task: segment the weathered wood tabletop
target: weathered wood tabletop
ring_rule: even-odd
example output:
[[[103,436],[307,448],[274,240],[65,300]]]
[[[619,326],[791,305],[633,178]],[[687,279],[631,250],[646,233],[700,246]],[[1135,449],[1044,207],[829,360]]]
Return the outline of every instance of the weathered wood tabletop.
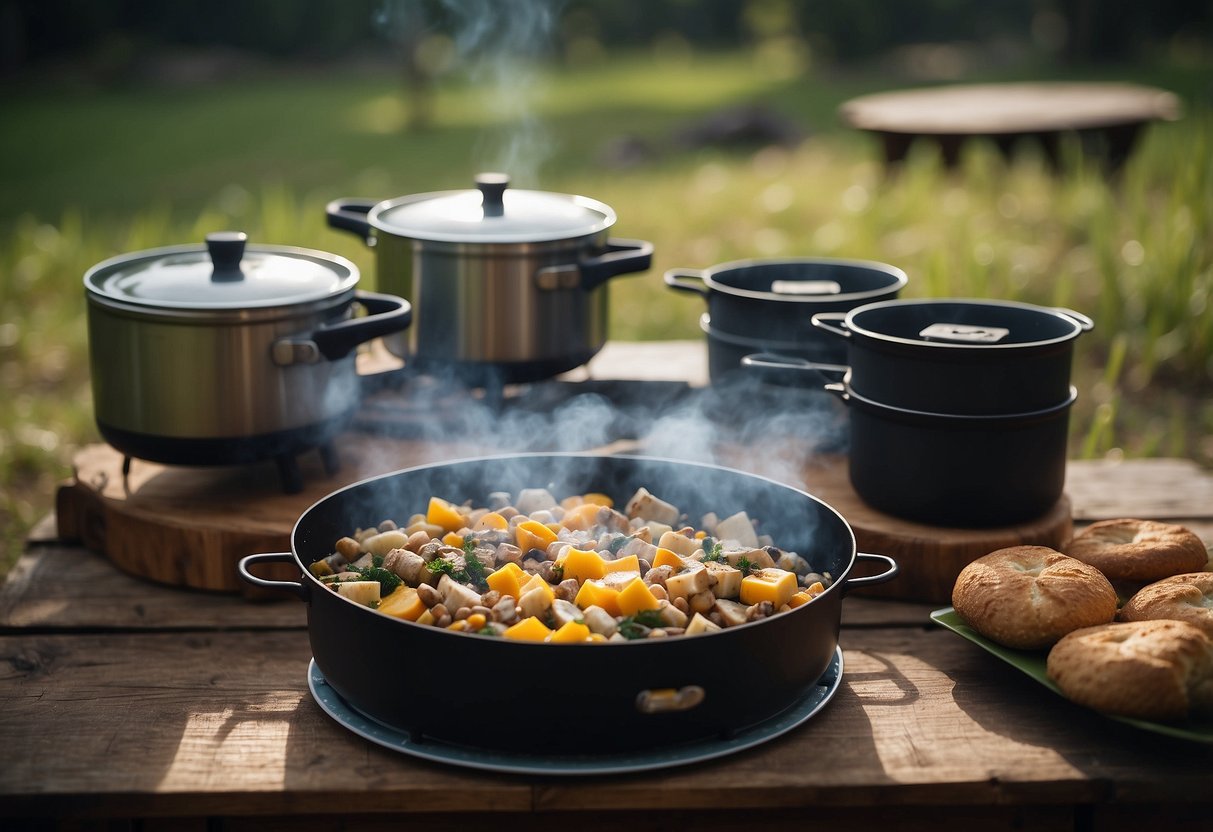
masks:
[[[845,599],[841,641],[846,666],[839,692],[823,711],[785,736],[728,757],[669,770],[595,777],[524,776],[483,772],[428,762],[376,746],[339,726],[320,709],[307,687],[306,606],[296,601],[253,602],[238,596],[159,586],[119,572],[104,558],[56,536],[50,520],[36,531],[0,594],[0,688],[6,705],[0,713],[0,828],[60,828],[219,829],[575,829],[763,828],[941,828],[1111,830],[1137,828],[1146,820],[1178,829],[1208,829],[1213,812],[1213,748],[1147,732],[1077,707],[928,619],[933,605],[852,596]],[[1158,516],[1182,523],[1213,542],[1212,478],[1190,462],[1071,463],[1068,485],[1076,523],[1112,516]]]
[[[1088,140],[1098,138],[1111,166],[1121,165],[1130,154],[1142,128],[1151,122],[1178,119],[1181,109],[1178,97],[1162,89],[1127,83],[1048,83],[960,84],[868,94],[845,102],[839,110],[844,123],[880,137],[887,163],[901,162],[916,139],[929,138],[938,143],[947,164],[956,164],[963,143],[980,137],[994,142],[1008,154],[1016,142],[1027,137],[1038,141],[1052,161],[1058,161],[1060,135],[1071,132]]]

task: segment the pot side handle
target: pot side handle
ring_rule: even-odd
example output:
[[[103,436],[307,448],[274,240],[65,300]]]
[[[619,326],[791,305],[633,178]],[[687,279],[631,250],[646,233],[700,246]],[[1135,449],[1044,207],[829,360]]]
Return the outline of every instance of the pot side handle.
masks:
[[[307,586],[300,582],[277,581],[262,579],[252,574],[248,567],[258,563],[296,562],[293,553],[286,553],[268,553],[248,555],[240,559],[237,565],[238,572],[242,580],[249,584],[268,590],[289,592],[305,602],[310,602],[310,592]]]
[[[614,276],[644,271],[650,268],[654,245],[646,241],[617,238],[607,239],[606,253],[593,257],[581,259],[578,264],[581,278],[580,285],[583,290],[588,291],[595,289]]]
[[[845,594],[855,588],[859,588],[878,585],[890,581],[898,575],[899,571],[898,564],[889,556],[877,554],[857,553],[855,557],[857,562],[867,561],[881,563],[887,566],[886,570],[875,575],[847,578],[843,588],[843,593]]]
[[[706,284],[705,274],[701,271],[688,269],[670,269],[664,273],[663,278],[666,285],[670,288],[677,291],[697,294],[707,299],[711,293]],[[698,281],[695,283],[685,281]]]
[[[341,198],[330,201],[326,206],[327,225],[333,229],[349,232],[360,238],[369,246],[375,246],[375,239],[367,216],[379,201],[365,198]]]
[[[847,313],[843,312],[820,312],[813,315],[811,319],[812,325],[819,329],[847,339],[851,338],[851,332],[843,326],[835,326],[836,323],[840,324],[845,320]]]
[[[408,328],[412,320],[412,308],[409,302],[396,296],[357,290],[354,294],[355,300],[362,304],[369,314],[328,325],[323,325],[308,335],[281,339],[272,345],[272,359],[279,366],[315,363],[321,360],[335,361],[344,358],[359,345],[375,338],[396,333]]]
[[[789,370],[819,373],[823,375],[832,374],[843,376],[850,370],[850,366],[813,362],[794,356],[784,356],[772,353],[759,353],[744,356],[740,360],[743,367],[765,370]]]
[[[1080,327],[1082,331],[1087,332],[1091,331],[1094,327],[1094,321],[1089,317],[1083,314],[1065,307],[1052,307],[1052,311],[1069,318],[1073,319]]]

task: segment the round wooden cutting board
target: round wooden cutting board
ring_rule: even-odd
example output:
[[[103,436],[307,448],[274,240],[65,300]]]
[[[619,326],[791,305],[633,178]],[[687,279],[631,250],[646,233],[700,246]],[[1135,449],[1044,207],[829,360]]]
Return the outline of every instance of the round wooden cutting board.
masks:
[[[333,475],[326,474],[316,452],[300,457],[305,490],[295,494],[283,494],[274,464],[214,468],[166,466],[134,459],[128,476],[122,477],[123,455],[106,445],[89,446],[76,455],[74,481],[59,489],[57,511],[60,537],[80,540],[128,573],[173,586],[257,595],[261,593],[239,580],[235,563],[252,552],[289,552],[291,531],[298,517],[314,502],[351,482],[410,466],[494,451],[469,444],[458,445],[349,433],[339,436],[335,448],[342,467]],[[1072,529],[1069,499],[1064,498],[1045,515],[1031,522],[1007,527],[975,529],[933,527],[891,517],[867,507],[850,486],[845,456],[819,455],[802,460],[794,454],[779,455],[787,467],[780,471],[750,449],[721,447],[715,453],[718,463],[766,475],[806,489],[836,508],[854,529],[860,551],[889,555],[899,562],[900,574],[894,581],[863,591],[871,595],[947,604],[955,578],[967,563],[998,548],[1026,543],[1057,548],[1069,539]],[[264,577],[293,581],[298,570],[286,565],[259,570]],[[595,451],[640,451],[636,443],[622,442]]]

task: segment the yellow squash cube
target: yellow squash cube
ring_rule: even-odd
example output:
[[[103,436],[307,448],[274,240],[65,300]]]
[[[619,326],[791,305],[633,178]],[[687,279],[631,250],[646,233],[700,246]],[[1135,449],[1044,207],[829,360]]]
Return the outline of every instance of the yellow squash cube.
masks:
[[[548,639],[554,632],[536,618],[532,616],[506,629],[503,634],[504,637],[517,640],[542,642]]]
[[[593,503],[583,503],[566,511],[560,522],[565,528],[573,530],[589,530],[594,524],[597,516],[602,507]]]
[[[519,590],[520,594],[517,598],[521,599],[521,596],[537,588],[541,589],[548,597],[549,601],[555,598],[555,593],[551,585],[539,575],[531,575],[521,586]],[[523,575],[528,574],[523,571]]]
[[[564,579],[575,578],[579,581],[602,578],[606,571],[605,563],[597,552],[577,549],[570,546],[559,563],[563,568],[563,575]]]
[[[619,591],[617,600],[620,614],[627,616],[633,615],[642,610],[658,609],[659,603],[658,599],[652,595],[648,587],[641,578],[637,577]]]
[[[614,506],[614,502],[612,498],[606,494],[595,492],[591,492],[582,495],[583,502],[604,506],[609,508]]]
[[[544,524],[532,520],[528,520],[519,524],[515,531],[515,538],[516,544],[524,554],[531,549],[545,550],[557,537],[556,532]]]
[[[583,583],[575,599],[575,604],[583,610],[591,606],[598,606],[611,615],[620,615],[619,598],[619,591],[592,580]]]
[[[490,530],[499,530],[503,531],[508,529],[508,520],[498,512],[488,512],[480,517],[473,529],[477,531]]]
[[[549,641],[553,643],[571,643],[584,642],[590,637],[590,630],[585,624],[574,621],[569,621],[558,629],[550,636]]]
[[[486,579],[489,587],[503,595],[509,595],[516,599],[520,597],[521,584],[531,577],[515,563],[507,562],[504,566],[487,575]]]
[[[447,532],[441,539],[443,544],[456,548],[462,548],[464,543],[464,538],[460,535],[453,531],[451,532]]]
[[[391,616],[411,621],[415,621],[428,609],[414,588],[402,585],[397,587],[394,591],[380,601],[377,611]]]
[[[622,572],[626,571],[639,573],[640,570],[639,559],[637,555],[630,555],[611,561],[604,561],[604,573]]]
[[[440,527],[448,532],[455,532],[464,527],[465,523],[464,516],[450,503],[438,497],[431,497],[429,503],[426,516],[427,523]]]
[[[676,570],[681,569],[684,565],[683,560],[679,555],[669,549],[659,547],[653,561],[652,565],[655,567],[668,565],[672,567]]]
[[[797,581],[795,573],[775,568],[767,568],[742,578],[740,597],[741,602],[748,605],[769,601],[777,608],[787,604],[797,592]]]

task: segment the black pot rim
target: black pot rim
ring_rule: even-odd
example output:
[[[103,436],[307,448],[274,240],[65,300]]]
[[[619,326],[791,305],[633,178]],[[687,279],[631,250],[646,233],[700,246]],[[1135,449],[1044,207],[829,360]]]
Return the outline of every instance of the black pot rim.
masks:
[[[880,402],[856,393],[850,385],[849,372],[842,382],[829,384],[825,388],[837,394],[848,405],[855,405],[874,415],[899,421],[946,427],[977,427],[1019,425],[1051,419],[1069,410],[1078,398],[1077,387],[1070,385],[1068,398],[1059,404],[1033,411],[1014,413],[986,414],[955,414],[914,410]]]
[[[870,346],[915,351],[922,349],[941,351],[945,353],[978,353],[990,351],[1031,352],[1047,350],[1075,339],[1085,330],[1082,322],[1066,314],[1066,310],[1041,306],[1015,301],[963,298],[916,298],[881,301],[857,307],[847,312],[844,321],[845,328],[853,335],[862,336]],[[1017,309],[1067,321],[1072,325],[1072,332],[1056,338],[1027,342],[1003,344],[995,343],[962,343],[908,339],[868,329],[856,323],[856,318],[866,312],[892,307],[941,305],[960,304],[984,307]]]
[[[311,592],[325,593],[340,602],[352,604],[368,615],[379,616],[392,622],[391,626],[418,628],[425,632],[448,638],[471,637],[500,646],[493,649],[527,650],[546,649],[606,649],[648,644],[651,649],[670,649],[668,645],[678,643],[678,639],[641,639],[603,645],[571,642],[563,644],[540,643],[491,637],[467,632],[455,632],[380,614],[332,591],[312,574],[297,545],[301,525],[306,517],[339,495],[357,488],[404,475],[465,464],[474,465],[508,460],[556,458],[563,459],[592,457],[596,454],[575,451],[557,452],[513,453],[468,457],[418,465],[362,479],[330,492],[301,512],[291,532],[291,553]],[[627,461],[637,464],[667,464],[726,472],[791,490],[814,503],[837,520],[845,531],[850,545],[850,555],[847,565],[819,597],[835,594],[845,597],[847,582],[859,558],[858,547],[853,529],[838,510],[820,498],[794,486],[760,475],[725,466],[671,458],[618,454],[611,454],[610,459]],[[769,622],[763,619],[695,636],[735,640],[740,633]],[[777,617],[804,613],[813,605],[805,604]]]
[[[908,282],[908,277],[902,269],[883,262],[859,259],[804,257],[800,258],[747,259],[725,262],[702,270],[703,283],[712,291],[743,298],[780,303],[831,304],[881,297],[904,288]],[[884,273],[893,279],[887,286],[866,291],[823,295],[792,295],[744,289],[720,282],[718,276],[729,271],[787,265],[811,266],[815,265],[853,267]]]

